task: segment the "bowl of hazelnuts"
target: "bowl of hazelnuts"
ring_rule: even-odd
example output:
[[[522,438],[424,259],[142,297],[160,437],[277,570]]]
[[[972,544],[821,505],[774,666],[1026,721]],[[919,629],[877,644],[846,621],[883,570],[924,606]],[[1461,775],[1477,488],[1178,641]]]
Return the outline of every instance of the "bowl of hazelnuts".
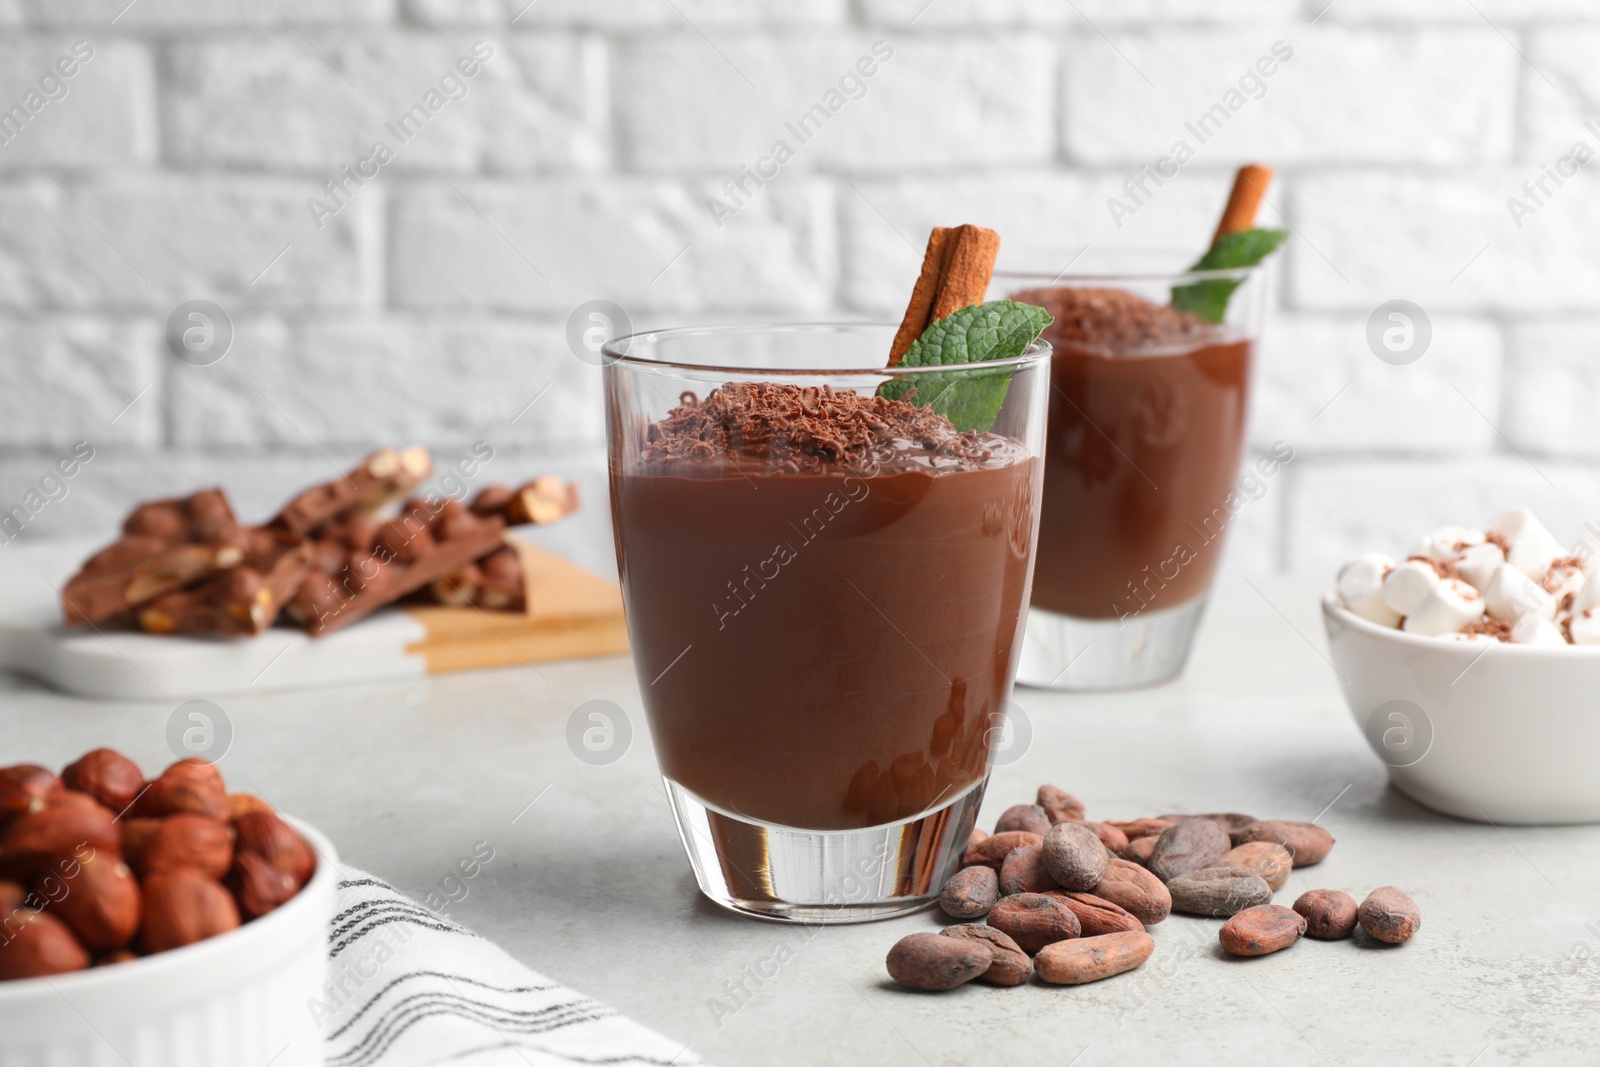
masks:
[[[321,1041],[306,1006],[325,983],[328,925],[334,910],[334,849],[323,836],[250,794],[230,794],[214,764],[196,759],[180,760],[149,781],[129,758],[104,748],[89,752],[57,774],[33,763],[0,768],[0,1035],[0,1067],[48,1063],[180,1067],[272,1062],[277,1067],[322,1063]]]

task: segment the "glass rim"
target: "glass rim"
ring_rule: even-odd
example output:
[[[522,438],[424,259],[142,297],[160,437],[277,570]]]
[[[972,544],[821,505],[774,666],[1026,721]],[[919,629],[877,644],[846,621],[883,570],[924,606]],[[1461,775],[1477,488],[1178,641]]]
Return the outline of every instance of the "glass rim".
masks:
[[[898,329],[899,323],[875,321],[835,321],[831,322],[757,323],[738,323],[673,327],[636,332],[606,341],[599,350],[607,364],[624,363],[634,367],[743,376],[765,373],[793,376],[848,376],[911,377],[916,375],[1030,366],[1048,360],[1052,352],[1050,344],[1042,338],[1037,339],[1020,355],[1001,360],[909,367],[897,366],[840,368],[770,367],[745,367],[687,363],[675,360],[647,358],[629,354],[618,347],[635,340],[745,333],[816,333],[871,329]]]
[[[1201,270],[1188,270],[1173,272],[1151,271],[1075,273],[1069,270],[1058,272],[1039,270],[997,269],[993,274],[993,279],[1026,280],[1050,277],[1049,284],[1095,282],[1115,283],[1120,282],[1160,282],[1191,283],[1208,281],[1231,280],[1242,281],[1262,271],[1266,263],[1259,263],[1250,266]]]

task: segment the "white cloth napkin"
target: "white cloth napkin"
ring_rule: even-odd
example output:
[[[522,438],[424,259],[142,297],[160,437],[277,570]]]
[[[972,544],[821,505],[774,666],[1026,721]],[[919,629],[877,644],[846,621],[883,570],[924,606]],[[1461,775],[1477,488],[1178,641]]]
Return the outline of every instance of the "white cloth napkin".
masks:
[[[480,1067],[566,1067],[573,1064],[624,1067],[684,1067],[702,1062],[691,1050],[622,1016],[606,1006],[533,972],[496,946],[356,868],[339,865],[338,910],[330,930],[329,982],[311,1007],[326,1041],[326,1067],[408,1067],[448,1063]]]

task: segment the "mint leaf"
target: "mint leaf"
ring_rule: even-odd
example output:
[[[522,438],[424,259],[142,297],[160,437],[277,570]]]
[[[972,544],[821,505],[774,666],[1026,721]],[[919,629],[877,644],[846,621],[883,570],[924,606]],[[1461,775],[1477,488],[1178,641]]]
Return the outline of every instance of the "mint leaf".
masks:
[[[1008,301],[996,301],[964,307],[930,324],[903,357],[899,367],[970,365],[1022,355],[1054,319],[1044,308]],[[968,370],[916,376],[915,381],[903,378],[884,383],[877,394],[890,399],[903,399],[946,415],[958,430],[989,431],[1002,406],[1014,367],[988,370]]]
[[[1254,228],[1224,235],[1191,267],[1191,271],[1230,269],[1255,265],[1272,253],[1287,236],[1287,231],[1261,228]],[[1172,289],[1172,304],[1178,310],[1192,313],[1207,322],[1220,323],[1224,319],[1228,302],[1240,281],[1220,279],[1203,281]]]

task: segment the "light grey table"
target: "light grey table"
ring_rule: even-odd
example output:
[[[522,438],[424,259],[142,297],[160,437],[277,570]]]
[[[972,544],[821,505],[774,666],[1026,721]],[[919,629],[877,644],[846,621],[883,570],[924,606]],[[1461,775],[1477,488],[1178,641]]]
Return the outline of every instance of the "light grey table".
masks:
[[[1469,1064],[1600,1062],[1600,828],[1502,829],[1439,818],[1392,791],[1344,709],[1323,656],[1314,583],[1223,581],[1187,676],[1168,687],[1108,696],[1018,691],[1033,732],[1024,756],[993,774],[984,821],[1049,780],[1082,796],[1094,817],[1128,818],[1171,810],[1233,810],[1321,822],[1339,838],[1329,861],[1293,874],[1278,901],[1315,887],[1340,887],[1359,897],[1378,884],[1397,884],[1418,899],[1426,921],[1416,942],[1395,950],[1305,941],[1276,956],[1241,962],[1219,954],[1215,922],[1175,917],[1153,929],[1157,952],[1141,972],[1082,988],[968,986],[947,995],[906,994],[887,983],[883,955],[899,936],[939,926],[931,915],[816,932],[759,922],[724,913],[697,896],[659,786],[631,664],[623,658],[439,677],[414,683],[223,699],[236,738],[222,765],[234,787],[252,789],[325,830],[346,858],[421,898],[450,877],[456,860],[488,841],[496,856],[446,911],[540,971],[605,1001],[722,1065],[817,1063],[1115,1065],[1152,1063]],[[98,744],[115,745],[152,770],[171,759],[164,738],[170,706],[102,704],[61,697],[14,678],[0,683],[1,762],[61,763]],[[588,699],[613,700],[629,714],[634,740],[621,760],[597,767],[577,760],[565,741],[569,714]]]

